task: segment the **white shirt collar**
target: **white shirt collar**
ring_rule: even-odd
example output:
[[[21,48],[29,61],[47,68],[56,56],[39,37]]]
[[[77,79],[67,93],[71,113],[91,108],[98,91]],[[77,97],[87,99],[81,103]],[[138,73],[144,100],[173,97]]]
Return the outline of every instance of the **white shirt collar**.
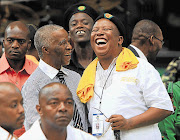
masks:
[[[9,132],[4,129],[5,128],[0,127],[0,140],[7,140],[12,139],[10,140],[15,140],[17,139],[13,137]]]
[[[95,80],[98,86],[102,87],[106,88],[105,89],[111,85],[112,81],[112,74],[111,72],[114,68],[115,70],[116,61],[118,57],[116,57],[116,59],[115,57],[109,66],[108,69],[104,70],[101,65],[99,61],[98,60],[97,67],[96,76],[96,80]]]
[[[41,59],[40,58],[39,67],[39,68],[48,76],[52,79],[56,76],[59,70],[58,70],[55,68],[51,66],[45,62]],[[60,70],[66,75],[67,75],[67,72],[65,72],[63,67],[62,66]]]
[[[146,57],[142,51],[133,45],[131,43],[130,46],[134,48],[137,52],[140,58],[144,59],[144,60],[148,61]]]
[[[43,140],[47,140],[47,139],[43,131],[42,130],[41,125],[40,127],[41,120],[40,119],[38,120],[34,123],[33,131],[37,133],[35,134],[39,134],[40,137],[37,138],[41,138]],[[70,140],[74,139],[72,127],[69,125],[67,127],[67,136],[66,140]]]

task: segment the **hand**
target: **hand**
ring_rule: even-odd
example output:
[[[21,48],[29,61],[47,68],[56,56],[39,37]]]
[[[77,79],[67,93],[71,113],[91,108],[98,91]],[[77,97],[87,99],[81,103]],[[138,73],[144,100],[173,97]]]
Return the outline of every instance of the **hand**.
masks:
[[[131,125],[130,120],[131,119],[126,119],[121,115],[111,115],[111,117],[107,119],[106,120],[106,121],[111,123],[112,130],[129,130],[130,128],[130,123]]]

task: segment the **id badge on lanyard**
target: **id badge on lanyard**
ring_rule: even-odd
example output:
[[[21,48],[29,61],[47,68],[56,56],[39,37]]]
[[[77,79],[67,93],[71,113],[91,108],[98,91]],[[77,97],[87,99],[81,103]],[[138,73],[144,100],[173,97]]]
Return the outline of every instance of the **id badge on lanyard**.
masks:
[[[92,130],[92,135],[95,136],[102,136],[102,135],[104,132],[104,122],[103,124],[104,117],[103,113],[99,113],[97,114],[93,114]]]

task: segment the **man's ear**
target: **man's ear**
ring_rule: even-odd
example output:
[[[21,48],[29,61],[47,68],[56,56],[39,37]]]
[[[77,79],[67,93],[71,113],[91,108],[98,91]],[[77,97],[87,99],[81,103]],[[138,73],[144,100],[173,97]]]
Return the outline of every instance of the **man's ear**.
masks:
[[[32,41],[30,39],[28,42],[28,49],[27,49],[28,51],[31,47]]]
[[[46,54],[44,53],[49,54],[49,51],[47,47],[43,46],[42,49],[43,54]]]
[[[151,46],[154,46],[154,36],[152,34],[149,39],[149,42]]]
[[[39,115],[42,116],[43,114],[41,110],[41,106],[40,105],[36,105],[36,109]]]

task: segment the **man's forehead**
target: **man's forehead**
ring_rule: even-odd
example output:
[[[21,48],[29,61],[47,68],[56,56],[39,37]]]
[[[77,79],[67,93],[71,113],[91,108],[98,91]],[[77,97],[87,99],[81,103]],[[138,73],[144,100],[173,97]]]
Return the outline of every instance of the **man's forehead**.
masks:
[[[22,100],[22,96],[18,93],[12,93],[5,91],[7,92],[0,92],[0,99],[1,103],[8,103],[6,104],[17,101]]]
[[[44,95],[48,98],[52,98],[57,97],[57,98],[64,97],[68,98],[69,97],[73,97],[70,95],[72,94],[67,91],[69,90],[63,89],[59,89],[61,90],[56,90],[52,91],[49,93],[48,93]]]
[[[81,12],[77,12],[79,13],[76,13],[73,15],[72,16],[70,19],[70,21],[74,20],[78,19],[77,18],[82,20],[83,19],[91,19],[93,22],[93,20],[88,14]]]
[[[72,95],[68,89],[64,87],[60,86],[62,87],[57,87],[57,85],[53,85],[55,86],[49,87],[43,90],[43,92],[41,92],[40,97],[41,98],[48,100],[52,98],[62,98],[60,97],[68,98],[72,97]]]
[[[51,33],[53,34],[50,34],[54,37],[58,38],[62,38],[63,39],[68,37],[68,33],[62,28],[62,29],[57,30]]]
[[[26,38],[28,35],[28,31],[26,30],[24,30],[18,27],[18,26],[14,26],[16,27],[10,28],[11,27],[7,28],[5,35],[7,38],[10,37],[17,36],[15,37]]]
[[[9,32],[13,30],[15,31],[19,31],[21,29],[17,26],[9,26],[6,31]]]

